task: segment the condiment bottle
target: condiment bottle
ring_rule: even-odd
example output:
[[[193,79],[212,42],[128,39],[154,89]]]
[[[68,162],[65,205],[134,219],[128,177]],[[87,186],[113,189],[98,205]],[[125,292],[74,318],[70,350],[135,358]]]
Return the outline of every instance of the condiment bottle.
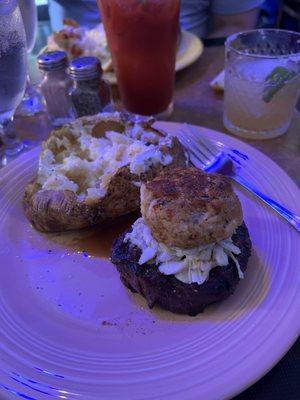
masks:
[[[43,54],[38,57],[38,67],[44,74],[43,79],[40,85],[40,88],[45,100],[48,114],[54,126],[59,126],[65,123],[67,123],[74,119],[74,116],[71,103],[69,96],[69,92],[72,86],[72,82],[67,73],[68,60],[66,52],[61,51],[55,51],[49,52]]]
[[[69,74],[74,83],[73,88],[70,92],[70,95],[75,115],[78,117],[89,115],[93,115],[103,111],[107,111],[111,109],[111,99],[109,83],[102,78],[103,71],[99,59],[95,57],[79,57],[72,61],[69,66]]]

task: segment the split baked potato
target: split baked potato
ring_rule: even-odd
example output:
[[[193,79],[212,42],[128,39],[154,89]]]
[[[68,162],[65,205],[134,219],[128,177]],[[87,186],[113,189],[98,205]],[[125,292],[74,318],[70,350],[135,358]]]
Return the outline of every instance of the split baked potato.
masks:
[[[47,232],[53,232],[79,229],[95,226],[105,222],[139,210],[140,202],[140,187],[141,183],[152,179],[164,169],[176,167],[183,167],[187,165],[187,159],[184,151],[177,138],[165,136],[159,131],[152,127],[153,120],[135,123],[118,113],[107,113],[89,117],[83,117],[52,132],[47,140],[43,143],[39,161],[39,167],[37,175],[33,181],[26,186],[23,203],[26,216],[37,230]]]

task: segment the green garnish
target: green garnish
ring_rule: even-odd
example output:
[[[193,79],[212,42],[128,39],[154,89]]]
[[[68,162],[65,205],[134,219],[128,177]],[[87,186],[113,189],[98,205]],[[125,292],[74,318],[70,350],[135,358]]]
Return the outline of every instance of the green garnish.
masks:
[[[287,83],[297,75],[295,71],[288,70],[288,69],[284,67],[278,66],[266,77],[263,93],[263,101],[267,103],[269,103],[277,92],[284,87],[286,83]]]

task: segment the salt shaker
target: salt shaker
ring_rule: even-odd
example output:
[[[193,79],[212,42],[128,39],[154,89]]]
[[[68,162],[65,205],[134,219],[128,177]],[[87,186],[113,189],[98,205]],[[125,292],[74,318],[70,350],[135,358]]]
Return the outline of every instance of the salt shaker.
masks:
[[[103,111],[109,111],[111,108],[111,97],[109,84],[102,77],[103,73],[100,61],[95,57],[79,57],[72,61],[69,66],[69,74],[74,83],[73,88],[70,92],[70,95],[75,115],[78,117],[89,115],[93,115]]]
[[[74,119],[74,116],[70,99],[69,92],[72,86],[72,82],[67,73],[68,60],[66,52],[60,51],[54,51],[52,52],[48,52],[43,54],[38,57],[38,67],[44,74],[43,79],[40,85],[40,88],[46,102],[48,114],[54,126],[59,126],[65,123],[67,123]]]

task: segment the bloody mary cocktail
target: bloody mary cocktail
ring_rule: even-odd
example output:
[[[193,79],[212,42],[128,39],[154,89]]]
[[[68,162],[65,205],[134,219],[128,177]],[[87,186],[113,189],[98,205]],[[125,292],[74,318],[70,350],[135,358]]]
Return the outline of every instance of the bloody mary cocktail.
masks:
[[[174,85],[176,48],[179,18],[180,0],[97,0],[106,32],[119,87],[122,102],[127,110],[133,113],[144,115],[154,115],[162,113],[168,109],[172,103]]]

